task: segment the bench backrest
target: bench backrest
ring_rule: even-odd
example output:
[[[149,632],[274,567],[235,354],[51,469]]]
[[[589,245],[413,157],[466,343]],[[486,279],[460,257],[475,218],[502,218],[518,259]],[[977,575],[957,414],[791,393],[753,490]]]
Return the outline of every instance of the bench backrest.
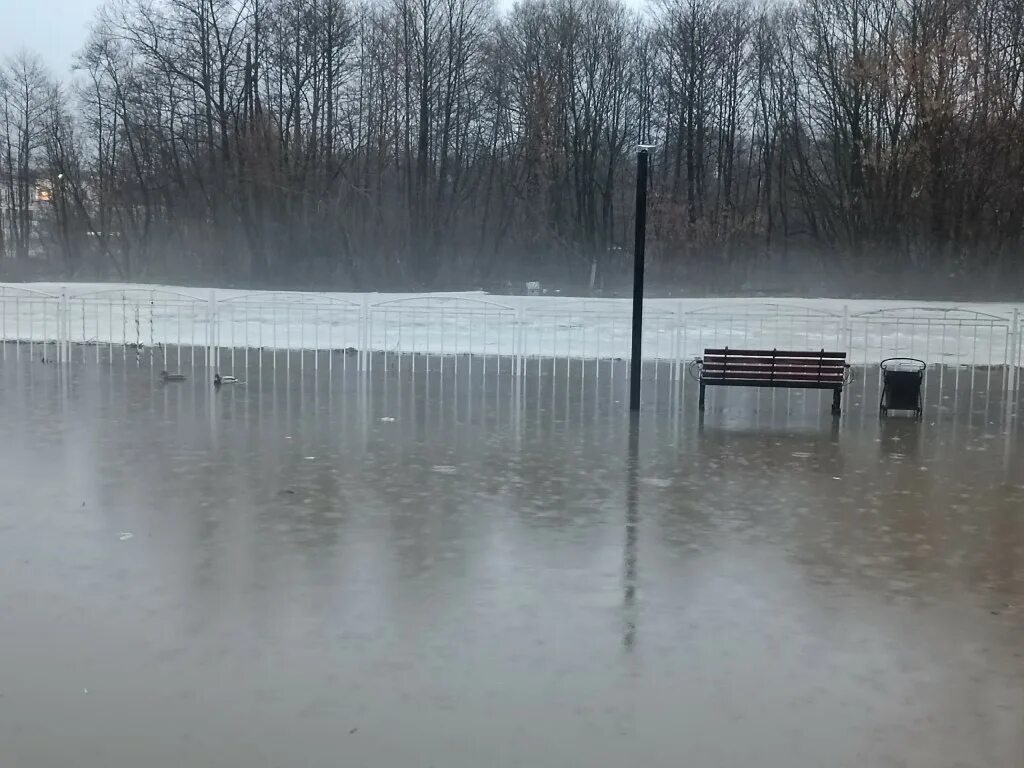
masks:
[[[846,352],[759,350],[737,350],[725,348],[705,350],[702,368],[702,378],[708,382],[723,381],[744,381],[769,385],[774,383],[820,385],[825,386],[843,386],[846,374]]]

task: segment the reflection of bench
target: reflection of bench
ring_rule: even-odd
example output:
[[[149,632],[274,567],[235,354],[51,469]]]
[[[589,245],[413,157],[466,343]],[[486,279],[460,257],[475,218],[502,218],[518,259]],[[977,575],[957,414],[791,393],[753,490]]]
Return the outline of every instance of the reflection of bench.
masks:
[[[845,353],[819,351],[735,350],[725,349],[706,349],[700,367],[700,409],[704,411],[706,386],[713,386],[828,389],[833,391],[832,413],[838,415],[841,411],[841,396],[848,368]]]

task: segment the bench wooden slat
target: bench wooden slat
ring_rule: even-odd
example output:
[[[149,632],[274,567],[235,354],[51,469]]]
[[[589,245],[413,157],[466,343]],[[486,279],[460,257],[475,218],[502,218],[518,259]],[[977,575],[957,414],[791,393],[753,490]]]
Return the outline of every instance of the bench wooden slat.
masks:
[[[818,366],[837,368],[845,367],[845,361],[840,359],[795,358],[773,357],[765,358],[741,356],[729,356],[705,355],[703,359],[704,364],[741,364],[765,366],[775,365]]]
[[[704,365],[704,374],[710,376],[718,376],[724,374],[742,375],[748,373],[774,375],[781,377],[788,375],[803,376],[803,375],[845,377],[845,368],[829,368],[807,367],[781,366],[774,368],[770,366],[712,366]]]
[[[846,366],[836,366],[832,365],[822,366],[797,366],[789,365],[775,366],[761,362],[734,362],[730,359],[727,365],[720,361],[705,361],[702,369],[708,372],[733,371],[775,371],[779,373],[793,373],[798,374],[815,373],[819,371],[824,374],[833,375],[846,373]]]
[[[763,382],[782,381],[823,381],[832,384],[843,384],[845,379],[843,376],[818,376],[814,374],[774,374],[761,371],[739,371],[729,374],[709,374],[705,379],[710,382],[723,381],[730,379],[756,379]]]
[[[846,352],[808,351],[764,350],[749,350],[725,348],[719,349],[705,349],[705,356],[743,356],[763,358],[784,357],[803,358],[846,359]]]
[[[844,382],[844,376],[832,374],[819,376],[811,373],[801,374],[790,373],[777,375],[770,372],[755,372],[747,371],[743,372],[710,373],[705,380],[709,383],[715,383],[725,380],[735,380],[739,379],[754,380],[762,384],[778,381],[787,381],[815,383],[816,382],[827,383],[831,386],[839,385]]]
[[[715,386],[764,388],[768,385],[772,388],[815,389],[830,390],[834,391],[841,390],[843,386],[841,382],[776,380],[768,382],[762,379],[709,379],[702,381],[703,385]]]

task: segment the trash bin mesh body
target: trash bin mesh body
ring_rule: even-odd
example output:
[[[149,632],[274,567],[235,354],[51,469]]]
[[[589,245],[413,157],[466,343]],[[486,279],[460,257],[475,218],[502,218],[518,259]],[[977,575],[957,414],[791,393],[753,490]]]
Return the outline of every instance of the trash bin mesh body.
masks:
[[[885,408],[896,410],[917,410],[919,406],[923,374],[919,371],[891,371],[884,372],[885,394]]]
[[[914,411],[920,418],[922,411],[922,391],[924,372],[926,365],[923,361],[910,358],[892,358],[882,362],[881,367],[883,374],[883,391],[880,405],[883,415],[890,410]]]

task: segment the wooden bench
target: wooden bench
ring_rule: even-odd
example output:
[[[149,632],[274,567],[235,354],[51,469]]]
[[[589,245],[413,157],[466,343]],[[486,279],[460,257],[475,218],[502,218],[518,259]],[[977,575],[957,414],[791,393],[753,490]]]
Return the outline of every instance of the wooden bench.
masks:
[[[705,391],[707,386],[827,389],[833,391],[832,413],[840,415],[842,391],[847,375],[846,353],[819,351],[739,350],[725,349],[706,349],[700,364],[700,411],[705,409]]]

